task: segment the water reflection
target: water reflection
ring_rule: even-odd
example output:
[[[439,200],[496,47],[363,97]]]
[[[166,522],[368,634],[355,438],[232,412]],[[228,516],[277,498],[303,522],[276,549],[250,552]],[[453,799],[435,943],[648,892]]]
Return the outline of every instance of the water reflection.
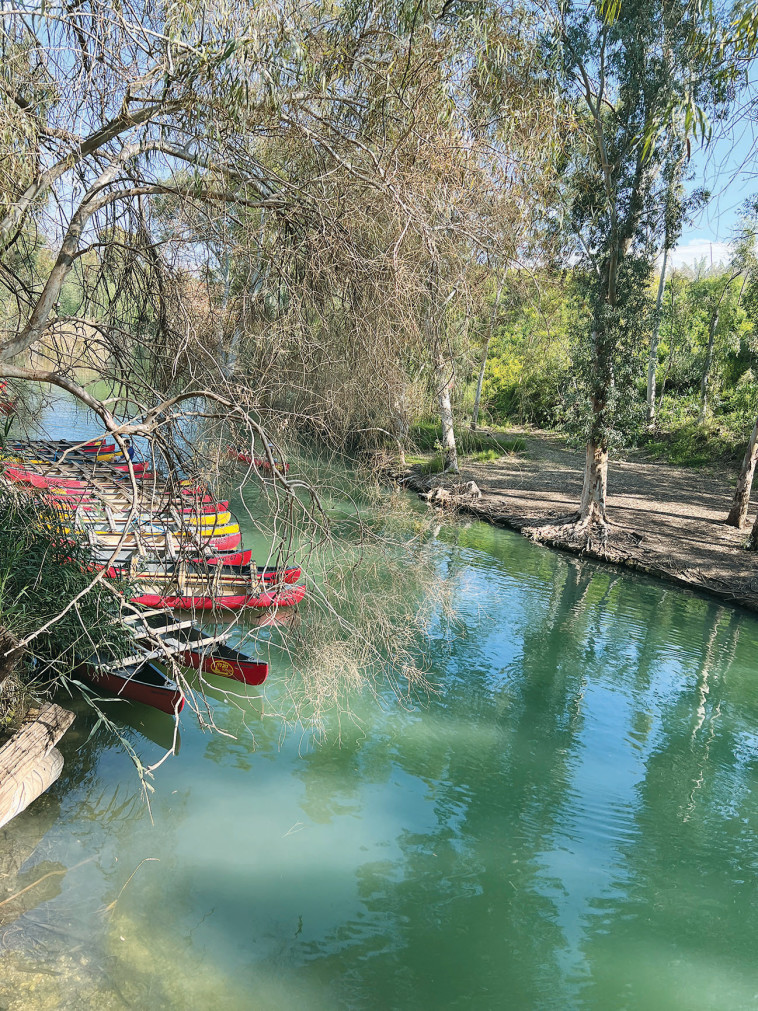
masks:
[[[54,986],[60,1003],[86,991],[92,1006],[274,1008],[394,1007],[569,1008],[734,1008],[750,1006],[758,989],[753,953],[758,911],[758,685],[755,678],[757,620],[698,596],[548,552],[502,531],[476,524],[444,524],[426,555],[452,586],[459,613],[451,623],[440,608],[432,615],[429,650],[439,691],[402,705],[390,692],[353,699],[352,718],[336,722],[324,746],[282,724],[274,714],[286,707],[286,657],[280,653],[265,692],[241,690],[230,698],[210,679],[203,691],[225,736],[205,733],[189,715],[182,722],[182,754],[158,769],[149,810],[127,756],[82,712],[66,741],[66,767],[46,800],[26,814],[38,837],[7,883],[46,865],[68,871],[6,928],[15,930],[14,950],[63,975]],[[128,738],[148,765],[165,745],[171,722],[135,706],[122,719]],[[46,949],[34,948],[31,916],[48,924]],[[89,965],[67,963],[67,946],[86,945]]]

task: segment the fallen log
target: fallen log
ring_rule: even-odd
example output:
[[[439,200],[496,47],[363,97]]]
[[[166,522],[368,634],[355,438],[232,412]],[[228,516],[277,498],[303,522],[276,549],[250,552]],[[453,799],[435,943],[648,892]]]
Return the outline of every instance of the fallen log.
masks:
[[[75,714],[49,702],[41,710],[35,720],[24,725],[0,750],[0,828],[24,809],[57,779],[63,766],[63,758],[55,746],[74,721]]]

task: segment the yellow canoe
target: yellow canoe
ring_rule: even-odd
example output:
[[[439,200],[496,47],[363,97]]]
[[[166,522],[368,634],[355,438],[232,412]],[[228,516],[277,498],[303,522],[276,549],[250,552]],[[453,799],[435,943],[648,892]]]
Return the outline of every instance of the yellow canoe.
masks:
[[[238,523],[232,523],[219,526],[192,530],[188,528],[180,530],[170,526],[154,523],[151,530],[149,525],[138,525],[135,529],[128,532],[127,537],[132,536],[135,532],[144,540],[151,538],[162,537],[167,533],[176,538],[190,539],[194,537],[205,539],[214,539],[240,533],[240,529]],[[120,530],[113,531],[96,524],[102,524],[102,519],[98,519],[95,524],[82,523],[81,527],[93,533],[98,539],[107,537],[115,539],[111,543],[116,543],[122,534]],[[68,534],[72,532],[70,527],[60,527],[59,532]]]
[[[216,530],[225,529],[232,526],[232,514],[228,511],[200,516],[181,516],[181,526],[189,528],[201,527]],[[146,525],[167,526],[171,529],[179,529],[180,524],[179,519],[169,516],[165,517],[141,514],[137,511],[131,520],[141,526]],[[77,514],[78,521],[87,526],[105,526],[108,522],[106,517],[98,513],[91,515],[85,510]],[[115,525],[123,525],[129,518],[129,509],[127,507],[117,512],[114,510],[112,514]],[[70,515],[72,508],[61,505],[56,502],[51,505],[63,515]],[[236,528],[227,532],[237,532]],[[204,529],[204,533],[210,532]]]

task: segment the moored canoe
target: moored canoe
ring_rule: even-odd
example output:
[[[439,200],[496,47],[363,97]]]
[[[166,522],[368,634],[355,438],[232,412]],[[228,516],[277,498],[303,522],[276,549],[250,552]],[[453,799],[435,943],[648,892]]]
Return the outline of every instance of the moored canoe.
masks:
[[[280,591],[268,591],[252,595],[245,594],[233,595],[172,595],[160,592],[142,594],[133,598],[130,602],[153,608],[162,607],[184,610],[225,610],[238,611],[248,608],[267,608],[296,606],[303,599],[306,589],[304,585],[295,585]]]
[[[117,696],[146,704],[171,715],[178,714],[184,706],[185,698],[179,686],[154,664],[149,660],[138,660],[124,667],[116,667],[99,657],[82,663],[76,669],[75,674],[99,688]]]

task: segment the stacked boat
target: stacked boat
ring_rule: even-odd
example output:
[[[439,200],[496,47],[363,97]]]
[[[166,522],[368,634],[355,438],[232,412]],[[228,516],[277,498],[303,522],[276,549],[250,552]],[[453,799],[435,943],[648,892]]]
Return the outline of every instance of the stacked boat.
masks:
[[[153,608],[174,608],[199,611],[238,611],[248,608],[292,607],[303,599],[306,587],[297,583],[301,573],[298,567],[283,569],[255,566],[251,551],[242,549],[240,527],[225,501],[216,501],[202,484],[188,479],[170,482],[149,471],[147,464],[124,457],[114,442],[101,439],[81,444],[66,440],[43,440],[9,443],[2,466],[3,480],[29,487],[44,495],[58,518],[57,527],[64,535],[82,531],[88,541],[96,564],[108,565],[107,575],[114,577],[124,576],[139,584],[140,592],[132,601]]]
[[[181,665],[251,685],[261,685],[268,673],[268,666],[227,643],[233,629],[211,634],[175,614],[174,609],[208,612],[239,611],[245,608],[279,608],[295,606],[305,594],[300,567],[277,568],[256,566],[250,549],[242,547],[240,528],[226,501],[216,501],[205,486],[191,479],[170,482],[157,476],[145,463],[124,456],[113,441],[99,439],[84,443],[62,440],[17,441],[6,445],[0,467],[2,481],[35,490],[50,508],[51,522],[63,536],[84,533],[97,569],[107,567],[106,576],[126,579],[140,590],[126,606],[125,624],[132,629],[133,647],[124,658],[97,653],[81,660],[76,675],[113,694],[142,702],[168,713],[177,714],[185,704],[181,688],[161,667],[171,656]]]

